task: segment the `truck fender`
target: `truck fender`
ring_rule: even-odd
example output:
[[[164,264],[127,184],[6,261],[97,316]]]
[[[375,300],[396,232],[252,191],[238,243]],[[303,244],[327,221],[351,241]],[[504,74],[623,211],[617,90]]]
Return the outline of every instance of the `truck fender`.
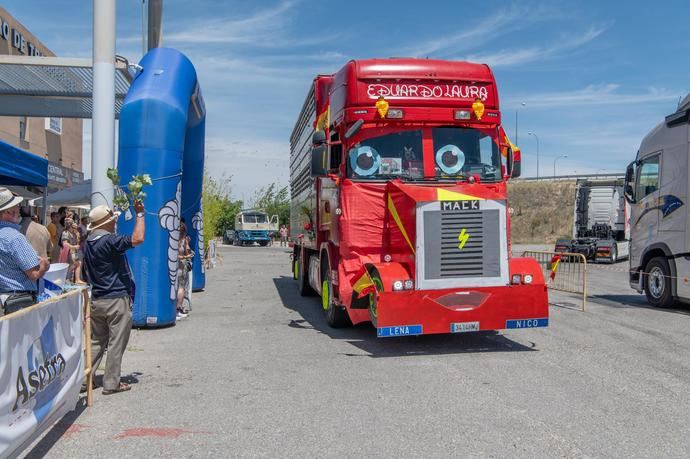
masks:
[[[391,291],[393,283],[398,280],[403,280],[411,279],[411,276],[403,264],[395,262],[390,262],[386,263],[377,263],[367,264],[366,267],[371,277],[378,275],[382,282],[384,291]]]
[[[671,283],[671,293],[675,298],[677,295],[677,283],[675,280],[677,276],[677,270],[674,256],[668,246],[663,243],[655,243],[646,248],[643,252],[640,258],[641,265],[637,268],[640,272],[644,271],[647,263],[653,258],[657,256],[665,256],[669,265],[672,282]],[[642,280],[642,276],[640,276],[640,281],[643,286],[645,282]]]
[[[409,272],[402,264],[395,262],[387,263],[367,263],[364,267],[370,278],[376,277],[380,279],[383,287],[384,291],[391,291],[393,282],[397,280],[402,280],[411,279]],[[353,288],[350,309],[367,309],[369,304],[368,295],[364,294],[366,290],[378,288],[371,284],[361,291],[364,296],[360,298],[357,292]]]
[[[321,265],[326,261],[328,263],[329,269],[336,275],[332,278],[332,282],[335,286],[339,285],[338,272],[338,262],[339,264],[338,254],[337,250],[335,246],[331,241],[327,241],[322,243],[319,251],[320,257],[320,261]],[[338,294],[338,288],[334,289],[334,294]],[[324,281],[321,278],[320,281]],[[325,260],[324,259],[325,254]]]
[[[544,285],[545,283],[543,272],[538,262],[533,258],[525,257],[523,258],[511,258],[509,261],[509,267],[510,277],[514,274],[520,274],[523,276],[528,273],[533,276],[533,280],[532,285]]]

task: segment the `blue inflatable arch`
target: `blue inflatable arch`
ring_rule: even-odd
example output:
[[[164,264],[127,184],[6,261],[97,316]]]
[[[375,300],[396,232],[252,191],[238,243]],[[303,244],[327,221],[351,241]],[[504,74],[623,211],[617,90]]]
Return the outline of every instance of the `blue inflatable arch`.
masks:
[[[155,327],[175,323],[180,216],[184,217],[195,256],[193,262],[193,290],[203,289],[205,285],[204,261],[203,218],[201,200],[204,162],[205,108],[195,69],[189,59],[177,50],[166,48],[156,48],[148,52],[140,62],[142,68],[132,83],[123,105],[120,116],[118,169],[123,188],[134,174],[150,174],[154,185],[146,187],[146,235],[144,244],[128,252],[128,259],[132,269],[136,288],[133,310],[134,327]],[[131,211],[121,215],[118,225],[124,234],[131,234],[135,219]]]

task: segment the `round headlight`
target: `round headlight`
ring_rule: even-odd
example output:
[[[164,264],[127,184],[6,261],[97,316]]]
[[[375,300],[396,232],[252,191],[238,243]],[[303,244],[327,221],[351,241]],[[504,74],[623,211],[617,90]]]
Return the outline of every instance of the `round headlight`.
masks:
[[[404,281],[404,289],[407,290],[411,290],[414,288],[414,284],[413,280],[409,279]]]
[[[533,281],[533,276],[529,274],[525,274],[527,275],[524,275],[524,283],[527,284],[531,284]]]
[[[403,282],[400,280],[396,280],[398,281],[394,281],[393,286],[393,290],[395,291],[399,291],[403,289]]]

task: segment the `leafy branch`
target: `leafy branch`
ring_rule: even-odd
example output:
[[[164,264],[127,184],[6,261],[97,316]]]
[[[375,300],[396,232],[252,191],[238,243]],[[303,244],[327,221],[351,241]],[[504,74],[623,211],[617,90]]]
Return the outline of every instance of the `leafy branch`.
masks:
[[[147,195],[143,190],[144,185],[152,186],[152,181],[149,174],[144,174],[132,176],[132,180],[127,185],[127,192],[124,192],[120,186],[120,177],[117,169],[109,168],[107,171],[107,176],[111,181],[115,188],[115,196],[113,199],[113,206],[122,210],[125,211],[129,208],[131,202],[139,201],[143,202]]]

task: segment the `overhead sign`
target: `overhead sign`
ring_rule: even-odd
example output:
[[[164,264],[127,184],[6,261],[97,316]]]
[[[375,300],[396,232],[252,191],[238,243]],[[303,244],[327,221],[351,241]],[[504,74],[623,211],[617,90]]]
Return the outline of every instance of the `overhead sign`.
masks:
[[[18,50],[21,54],[25,54],[31,56],[41,56],[43,55],[36,45],[26,40],[23,34],[15,28],[11,27],[10,23],[3,18],[0,17],[0,37],[6,41],[9,41],[14,48]]]
[[[486,86],[461,84],[416,84],[394,83],[372,83],[367,85],[367,96],[371,99],[377,99],[381,97],[388,99],[456,99],[472,101],[479,99],[485,102],[489,96],[488,89]]]
[[[48,178],[49,184],[61,187],[67,187],[84,182],[83,173],[51,162],[48,166]]]

